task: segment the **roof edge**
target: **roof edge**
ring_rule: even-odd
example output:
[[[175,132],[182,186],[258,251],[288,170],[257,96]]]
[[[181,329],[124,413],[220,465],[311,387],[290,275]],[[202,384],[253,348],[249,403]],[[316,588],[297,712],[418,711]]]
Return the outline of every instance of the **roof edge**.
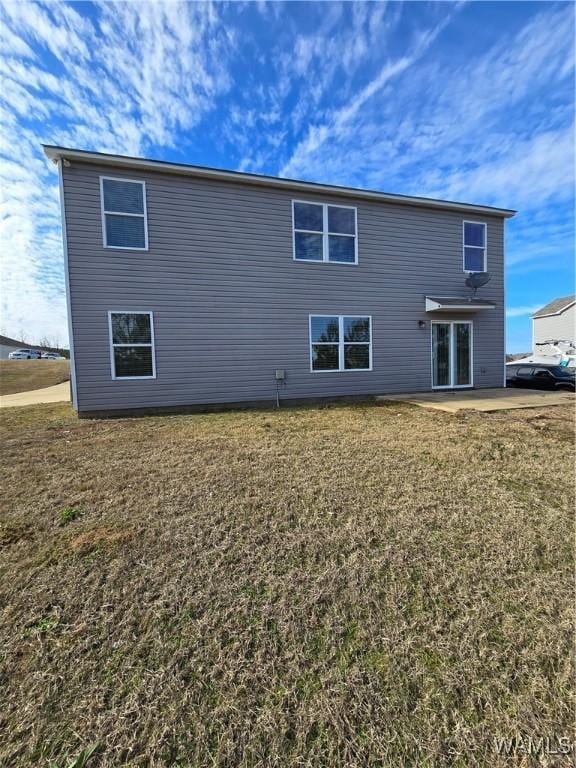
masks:
[[[339,196],[350,197],[421,207],[479,213],[506,218],[511,218],[516,214],[516,210],[429,198],[394,194],[371,190],[306,181],[184,164],[96,152],[43,144],[42,146],[47,157],[55,161],[63,159],[76,160],[87,163],[108,165],[118,167],[160,171],[166,173],[194,176],[198,178],[209,178],[260,186],[273,186],[286,189],[299,190],[307,190]]]
[[[466,296],[434,296],[426,294],[425,298],[436,300],[446,300],[446,299],[463,301],[462,303],[480,303],[497,304],[493,300],[487,299],[483,299],[474,297]]]
[[[575,304],[576,304],[576,299],[572,299],[572,300],[565,304],[561,308],[554,312],[548,312],[540,314],[541,310],[539,310],[531,316],[533,320],[534,319],[546,317],[556,316],[561,314]]]

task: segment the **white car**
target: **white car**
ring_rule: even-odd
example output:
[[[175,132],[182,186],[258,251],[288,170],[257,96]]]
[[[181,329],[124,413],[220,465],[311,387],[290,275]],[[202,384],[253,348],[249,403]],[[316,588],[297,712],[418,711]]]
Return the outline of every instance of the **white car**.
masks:
[[[40,355],[42,359],[57,360],[61,360],[65,359],[65,358],[57,353],[53,352],[44,352]]]
[[[37,350],[29,349],[19,349],[9,353],[8,358],[12,360],[33,359],[41,359],[41,352]]]

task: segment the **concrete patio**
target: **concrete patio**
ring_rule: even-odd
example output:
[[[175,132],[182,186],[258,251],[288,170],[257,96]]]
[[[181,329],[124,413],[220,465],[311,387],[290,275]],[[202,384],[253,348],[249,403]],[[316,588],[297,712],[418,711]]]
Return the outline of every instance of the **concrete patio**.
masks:
[[[449,412],[455,412],[467,409],[486,412],[520,408],[532,408],[571,404],[576,404],[575,393],[562,391],[543,391],[514,388],[495,388],[492,389],[438,391],[405,394],[383,395],[376,398],[380,402],[391,401],[404,402],[422,407]]]

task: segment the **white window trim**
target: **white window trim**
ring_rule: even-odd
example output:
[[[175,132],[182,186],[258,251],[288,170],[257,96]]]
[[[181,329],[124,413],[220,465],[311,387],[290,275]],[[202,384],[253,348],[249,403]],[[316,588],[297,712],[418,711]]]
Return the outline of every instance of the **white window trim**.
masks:
[[[292,230],[293,252],[293,260],[299,262],[321,264],[327,263],[332,265],[353,266],[358,265],[358,224],[357,207],[348,205],[342,205],[330,203],[320,203],[316,201],[294,199],[292,202]],[[298,229],[295,226],[295,219],[294,208],[297,203],[321,206],[323,210],[323,228],[322,232],[312,230]],[[322,260],[296,258],[295,238],[296,232],[306,234],[322,235]],[[344,233],[328,232],[328,207],[354,210],[355,231],[354,235]],[[329,259],[329,235],[344,237],[354,238],[355,247],[354,252],[354,262],[348,262],[338,261]]]
[[[483,221],[473,220],[464,220],[462,224],[462,255],[463,271],[468,274],[473,274],[479,272],[486,272],[487,270],[488,253],[487,244],[487,223]],[[467,246],[465,242],[465,224],[471,224],[482,225],[484,228],[484,248],[482,249],[478,246]],[[466,262],[465,249],[466,247],[484,251],[483,266],[483,270],[470,270],[466,268]]]
[[[121,177],[100,176],[100,194],[101,216],[103,247],[107,249],[134,251],[148,251],[148,246],[147,206],[146,185],[145,181]],[[104,180],[135,183],[142,185],[143,195],[143,213],[141,214],[118,211],[109,211],[104,208]],[[118,215],[139,218],[143,218],[144,222],[144,232],[145,246],[141,248],[139,247],[113,246],[107,244],[106,225],[105,216],[108,215]]]
[[[153,312],[144,310],[122,309],[108,310],[108,322],[109,338],[110,356],[111,376],[112,380],[119,381],[142,380],[156,379],[155,342],[154,319]],[[148,315],[150,319],[151,343],[114,343],[112,331],[112,314],[137,314]],[[114,349],[117,347],[151,347],[152,369],[152,375],[148,376],[116,376],[115,366]]]
[[[369,372],[373,370],[372,344],[372,316],[365,314],[360,315],[346,314],[343,315],[314,313],[309,315],[309,348],[310,372],[315,374],[319,373],[324,374]],[[314,317],[337,317],[339,324],[339,342],[313,342],[311,323]],[[313,346],[318,344],[333,345],[338,345],[338,357],[339,365],[338,369],[333,369],[317,370],[313,368]],[[344,342],[344,318],[368,318],[370,327],[369,342]],[[344,350],[345,344],[352,344],[354,343],[363,344],[368,346],[369,350],[369,368],[344,368]]]
[[[431,356],[431,388],[434,390],[451,389],[468,389],[474,387],[474,330],[473,321],[469,320],[462,320],[446,321],[438,320],[431,322],[430,342]],[[434,358],[433,325],[451,325],[450,336],[450,379],[452,383],[454,376],[455,344],[455,336],[453,326],[458,324],[466,324],[470,326],[470,383],[458,385],[451,383],[447,385],[434,385]]]

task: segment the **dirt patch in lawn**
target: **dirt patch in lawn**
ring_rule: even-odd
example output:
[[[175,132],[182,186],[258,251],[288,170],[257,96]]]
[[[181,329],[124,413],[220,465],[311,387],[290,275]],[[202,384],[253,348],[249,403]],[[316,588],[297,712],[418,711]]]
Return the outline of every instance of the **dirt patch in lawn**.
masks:
[[[70,540],[69,545],[73,553],[84,554],[101,550],[105,550],[129,538],[131,534],[127,531],[117,530],[105,526],[81,533]]]
[[[34,390],[58,384],[70,380],[69,360],[0,360],[0,395],[5,395]]]
[[[2,685],[0,765],[65,765],[90,745],[98,744],[88,768],[125,766],[364,767],[538,765],[520,752],[513,759],[497,754],[496,739],[517,736],[554,739],[572,734],[574,704],[573,625],[574,456],[572,408],[452,415],[393,403],[102,421],[78,421],[66,405],[9,409],[0,415],[5,434],[0,503],[5,534],[0,552],[0,681]],[[556,754],[552,766],[572,766],[572,756]]]

